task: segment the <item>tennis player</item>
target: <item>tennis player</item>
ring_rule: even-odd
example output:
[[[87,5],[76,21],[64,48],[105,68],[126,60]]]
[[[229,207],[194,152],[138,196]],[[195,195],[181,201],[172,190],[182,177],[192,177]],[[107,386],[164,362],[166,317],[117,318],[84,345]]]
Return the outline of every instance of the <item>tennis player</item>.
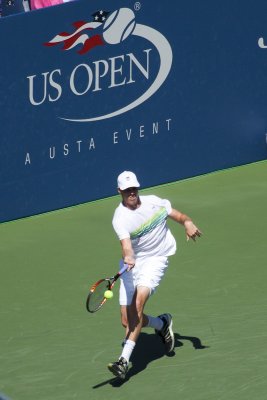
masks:
[[[172,316],[168,313],[162,314],[156,317],[144,314],[144,308],[147,301],[160,283],[168,266],[168,257],[176,253],[176,242],[166,223],[168,217],[184,226],[187,240],[191,239],[195,241],[197,237],[201,237],[201,232],[187,215],[173,208],[168,200],[165,200],[153,195],[139,196],[138,191],[140,185],[135,174],[129,171],[124,171],[118,177],[118,190],[122,197],[122,201],[115,211],[112,223],[115,231],[121,243],[123,260],[129,265],[128,271],[121,278],[119,301],[120,299],[122,325],[126,328],[126,335],[123,349],[118,361],[109,364],[108,369],[117,377],[124,379],[129,367],[129,361],[142,327],[149,327],[154,328],[156,333],[161,337],[165,345],[166,353],[172,352],[174,348],[174,336],[172,328]]]

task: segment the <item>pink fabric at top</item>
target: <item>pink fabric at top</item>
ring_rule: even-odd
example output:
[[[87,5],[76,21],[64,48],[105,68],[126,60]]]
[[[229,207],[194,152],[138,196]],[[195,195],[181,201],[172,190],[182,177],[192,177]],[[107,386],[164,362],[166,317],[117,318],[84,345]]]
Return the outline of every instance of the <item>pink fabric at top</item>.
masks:
[[[61,4],[65,1],[62,0],[31,0],[31,9],[33,10],[56,5]]]

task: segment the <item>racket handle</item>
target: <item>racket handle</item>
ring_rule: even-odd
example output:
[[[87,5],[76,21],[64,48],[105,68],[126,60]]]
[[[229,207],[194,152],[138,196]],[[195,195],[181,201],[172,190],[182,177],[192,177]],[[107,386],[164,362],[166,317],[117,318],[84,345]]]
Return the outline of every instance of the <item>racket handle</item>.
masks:
[[[128,264],[125,264],[121,258],[120,263],[120,269],[118,273],[119,276],[123,274],[128,268]]]

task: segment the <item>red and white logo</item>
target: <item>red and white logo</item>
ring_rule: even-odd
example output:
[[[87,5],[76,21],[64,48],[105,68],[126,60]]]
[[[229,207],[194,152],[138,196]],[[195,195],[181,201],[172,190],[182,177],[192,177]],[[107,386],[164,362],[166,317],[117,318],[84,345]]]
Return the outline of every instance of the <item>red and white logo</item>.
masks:
[[[143,93],[138,94],[138,98],[129,100],[129,104],[118,107],[114,110],[95,116],[87,116],[82,118],[66,117],[61,116],[59,118],[70,121],[79,122],[87,122],[103,120],[117,116],[127,112],[137,107],[154,95],[163,84],[168,76],[172,66],[173,54],[170,44],[166,38],[157,30],[149,26],[137,23],[134,12],[128,8],[121,8],[111,13],[103,10],[98,11],[92,15],[92,21],[78,21],[73,24],[74,28],[73,32],[63,32],[56,35],[43,44],[49,47],[59,46],[64,51],[75,51],[82,56],[93,50],[97,46],[116,46],[123,42],[129,38],[141,38],[148,43],[150,48],[142,51],[146,56],[146,68],[141,66],[134,55],[129,54],[113,57],[123,59],[127,56],[133,64],[133,60],[149,83],[149,87],[145,88]],[[115,85],[115,75],[119,73],[115,66],[115,62],[110,56],[108,60],[102,60],[94,61],[94,65],[98,66],[95,73],[99,75],[95,79],[98,83],[107,73],[111,75],[111,84],[107,87],[110,89],[119,85]],[[93,73],[88,65],[84,63],[75,67],[70,75],[70,89],[74,95],[83,95],[87,92],[79,93],[75,86],[75,74],[80,67],[88,70],[89,82],[86,89],[89,90],[92,85],[93,78]],[[58,95],[56,99],[49,99],[49,101],[56,101],[62,96],[62,89],[59,84],[54,81],[55,77],[61,75],[61,70],[57,69],[49,73],[43,73],[45,79],[50,82],[50,85],[57,89]],[[152,63],[149,58],[151,53],[151,43],[158,53],[159,67],[154,78],[150,80],[149,69]],[[28,76],[29,82],[29,98],[31,103],[36,106],[42,104],[34,101],[34,80],[36,75]],[[93,91],[100,90],[96,83]],[[122,80],[121,85],[130,83],[125,80],[125,84]],[[102,69],[100,73],[100,64]]]

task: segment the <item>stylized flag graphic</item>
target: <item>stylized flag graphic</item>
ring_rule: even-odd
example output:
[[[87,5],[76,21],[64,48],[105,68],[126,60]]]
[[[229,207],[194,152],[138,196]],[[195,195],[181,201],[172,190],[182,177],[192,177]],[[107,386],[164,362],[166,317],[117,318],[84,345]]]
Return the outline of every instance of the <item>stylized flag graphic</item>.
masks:
[[[105,22],[109,12],[101,10],[92,14],[93,19],[94,20],[90,22],[78,21],[72,24],[75,28],[75,30],[73,33],[63,32],[57,35],[47,43],[44,43],[45,46],[54,46],[59,44],[63,44],[62,50],[70,50],[77,46],[82,46],[78,52],[78,53],[82,55],[89,51],[93,48],[99,45],[104,45],[105,43],[102,36],[101,30],[96,30],[100,33],[94,31],[101,26]],[[90,34],[86,33],[86,31],[90,31]]]

